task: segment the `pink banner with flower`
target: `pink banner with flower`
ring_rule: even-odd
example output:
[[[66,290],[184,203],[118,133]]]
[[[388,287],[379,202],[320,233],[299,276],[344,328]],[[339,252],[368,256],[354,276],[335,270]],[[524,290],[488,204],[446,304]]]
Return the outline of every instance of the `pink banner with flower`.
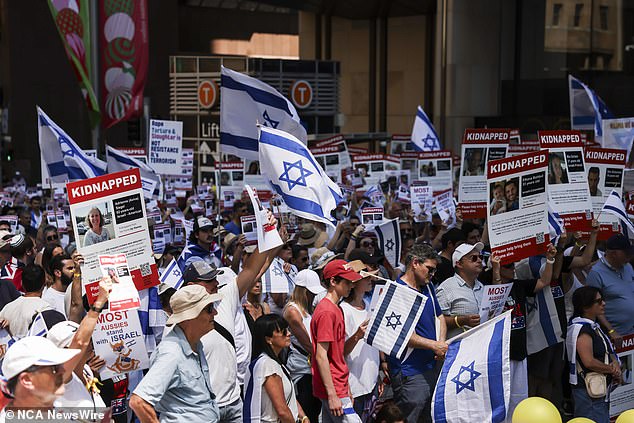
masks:
[[[143,94],[147,75],[148,61],[148,31],[147,0],[100,0],[99,22],[101,74],[101,81],[102,93],[101,98],[103,127],[108,128],[119,122],[138,116],[142,113],[143,105]]]

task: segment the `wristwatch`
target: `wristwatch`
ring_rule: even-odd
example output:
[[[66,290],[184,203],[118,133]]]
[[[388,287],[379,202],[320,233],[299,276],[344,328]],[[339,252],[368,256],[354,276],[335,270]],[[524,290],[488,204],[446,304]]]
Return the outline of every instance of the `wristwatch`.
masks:
[[[90,310],[93,311],[98,312],[96,313],[101,313],[101,312],[105,306],[105,305],[100,306],[102,307],[96,307],[94,304],[90,306]]]

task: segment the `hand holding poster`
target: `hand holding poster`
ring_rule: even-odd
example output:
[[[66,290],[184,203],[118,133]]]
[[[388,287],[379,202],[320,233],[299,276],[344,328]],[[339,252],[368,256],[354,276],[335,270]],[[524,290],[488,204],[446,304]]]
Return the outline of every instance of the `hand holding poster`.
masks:
[[[435,195],[434,193],[433,204],[442,222],[446,222],[453,221],[456,214],[455,204],[453,195],[453,191],[450,189]]]
[[[460,209],[464,218],[486,218],[487,200],[487,181],[485,172],[488,161],[502,159],[506,157],[510,135],[510,129],[466,129],[464,134],[462,148],[462,160],[458,196]]]
[[[82,267],[82,282],[84,286],[97,282],[102,276],[98,259],[98,255],[125,254],[134,284],[138,291],[159,284],[157,267],[152,254],[139,170],[138,168],[67,184],[67,188],[71,214],[78,250],[84,257],[85,261]]]
[[[415,222],[431,222],[432,218],[432,187],[420,184],[416,182],[410,187],[411,193],[411,204]]]
[[[251,200],[255,214],[256,222],[258,246],[258,251],[263,252],[268,251],[281,245],[283,242],[276,227],[273,226],[268,223],[268,210],[263,207],[259,199],[257,193],[248,185],[244,185],[247,191]]]
[[[539,131],[538,136],[541,148],[548,150],[548,201],[551,206],[564,220],[564,224],[567,231],[591,231],[592,207],[585,168],[582,138],[579,131]]]
[[[453,188],[452,182],[453,178],[452,155],[451,151],[439,150],[438,151],[419,152],[418,169],[418,179],[426,181],[438,192]]]
[[[507,299],[512,289],[513,283],[506,283],[508,284],[490,285],[485,286],[479,312],[480,318],[480,323],[483,323],[491,319],[500,315],[504,310]]]
[[[245,236],[246,240],[245,246],[254,245],[258,245],[258,236],[256,216],[254,215],[247,216],[240,216],[242,233]]]
[[[103,359],[106,363],[99,372],[102,380],[109,379],[113,377],[135,371],[149,368],[149,360],[137,311],[112,311],[108,309],[104,309],[99,316],[95,329],[92,335],[95,354]]]
[[[377,207],[366,207],[361,209],[362,220],[362,224],[368,229],[373,226],[382,224],[384,217],[384,209]]]
[[[125,254],[118,254],[116,255],[101,255],[98,257],[101,271],[103,276],[111,279],[112,285],[112,289],[108,299],[110,311],[121,311],[139,308],[140,304],[139,294],[132,280],[128,266]],[[87,296],[92,296],[91,304],[97,298],[98,292],[98,281],[93,294],[92,285],[87,285]]]
[[[488,162],[487,167],[487,187],[489,202],[487,210],[487,221],[492,252],[499,256],[503,264],[518,261],[524,258],[540,254],[546,250],[549,239],[547,208],[546,177],[548,162],[548,152],[541,151]]]
[[[622,197],[623,179],[626,155],[625,150],[590,148],[585,148],[585,161],[587,168],[587,177],[594,217],[598,217],[600,225],[600,231],[598,235],[598,240],[606,240],[611,236],[620,232],[619,218],[609,213],[601,213],[602,208],[609,195],[612,190],[616,190]]]

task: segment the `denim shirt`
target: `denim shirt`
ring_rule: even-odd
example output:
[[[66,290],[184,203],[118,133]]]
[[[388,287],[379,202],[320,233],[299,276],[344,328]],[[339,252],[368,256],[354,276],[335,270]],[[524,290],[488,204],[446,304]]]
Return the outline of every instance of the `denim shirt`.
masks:
[[[209,383],[209,374],[207,362],[200,341],[197,345],[197,352],[194,352],[180,327],[177,324],[171,332],[165,336],[151,357],[151,367],[135,390],[134,393],[153,406],[160,415],[160,422],[219,422],[219,411]]]

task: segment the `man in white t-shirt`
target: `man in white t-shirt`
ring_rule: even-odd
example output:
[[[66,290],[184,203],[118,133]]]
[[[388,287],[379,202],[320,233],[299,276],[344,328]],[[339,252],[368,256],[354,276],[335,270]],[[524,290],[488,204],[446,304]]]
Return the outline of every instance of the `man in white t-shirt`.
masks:
[[[183,274],[184,286],[190,284],[198,284],[205,287],[210,294],[218,292],[223,296],[223,300],[218,307],[215,319],[215,330],[207,333],[201,339],[206,358],[209,364],[209,370],[211,386],[220,410],[220,422],[242,423],[242,402],[238,377],[236,345],[236,316],[241,304],[241,299],[255,283],[261,274],[279,251],[279,246],[262,254],[256,249],[235,278],[221,278],[226,283],[219,291],[219,283],[217,276],[224,274],[224,270],[218,269],[200,260],[190,262]],[[277,228],[277,221],[270,211],[268,217],[269,224]]]
[[[71,283],[72,283],[75,271],[75,263],[67,254],[64,254],[53,257],[51,261],[50,266],[53,275],[54,283],[42,295],[42,299],[50,304],[52,308],[60,312],[67,318],[64,299],[66,291]]]
[[[45,273],[41,266],[34,264],[27,264],[22,271],[22,285],[25,292],[24,295],[9,303],[0,311],[0,320],[6,321],[8,325],[8,329],[15,339],[21,339],[27,335],[29,326],[33,319],[34,315],[38,312],[51,308],[48,302],[41,299],[42,291],[44,287],[45,279]]]

